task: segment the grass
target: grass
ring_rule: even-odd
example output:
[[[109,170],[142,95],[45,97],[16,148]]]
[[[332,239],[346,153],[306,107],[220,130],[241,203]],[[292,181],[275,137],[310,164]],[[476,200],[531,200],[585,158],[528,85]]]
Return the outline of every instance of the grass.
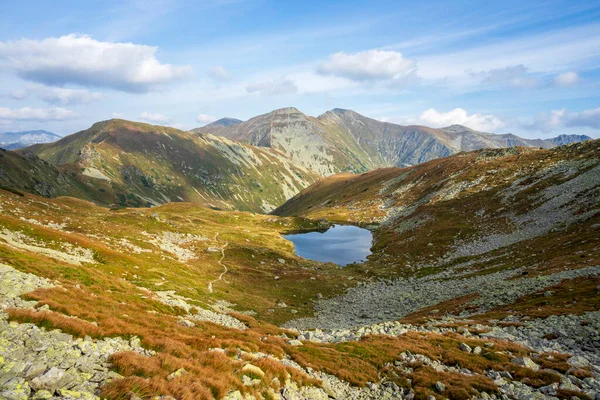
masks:
[[[351,285],[381,278],[429,275],[449,266],[458,266],[463,273],[480,274],[528,266],[529,277],[600,262],[597,234],[598,215],[583,223],[477,257],[466,257],[444,265],[433,263],[450,252],[455,239],[471,240],[491,226],[501,232],[510,228],[495,197],[499,187],[480,192],[470,189],[456,199],[418,204],[413,215],[426,223],[404,232],[398,223],[376,227],[373,254],[366,264],[342,268],[295,257],[291,244],[279,236],[283,232],[322,227],[321,217],[338,222],[372,223],[385,214],[379,207],[383,192],[397,206],[412,206],[422,198],[436,199],[444,177],[454,174],[467,182],[481,175],[481,171],[499,170],[487,177],[489,185],[505,185],[517,168],[543,168],[558,159],[573,156],[568,150],[520,151],[506,159],[494,159],[494,153],[479,152],[431,162],[408,169],[381,169],[357,176],[343,175],[326,179],[291,202],[288,211],[310,218],[280,217],[213,210],[188,203],[168,204],[151,209],[120,209],[111,211],[74,198],[45,199],[27,194],[21,198],[0,190],[0,228],[20,231],[51,249],[61,250],[67,243],[93,250],[94,264],[71,265],[44,255],[15,249],[0,241],[0,262],[60,282],[60,287],[33,291],[25,297],[48,305],[51,311],[7,310],[12,321],[31,322],[50,329],[57,328],[77,336],[140,336],[144,347],[157,351],[155,356],[145,357],[132,353],[119,353],[110,358],[116,370],[125,377],[104,387],[104,398],[127,399],[131,391],[142,397],[169,395],[182,399],[219,397],[231,390],[266,397],[288,378],[302,385],[320,385],[315,380],[272,359],[252,359],[246,354],[260,352],[279,358],[288,356],[303,366],[324,371],[359,386],[385,378],[414,389],[419,399],[437,395],[433,385],[439,380],[447,386],[445,397],[457,399],[472,397],[477,391],[496,392],[495,384],[482,374],[489,369],[510,371],[514,377],[535,387],[558,381],[557,375],[547,371],[534,372],[509,362],[514,357],[528,355],[545,368],[568,371],[564,355],[535,355],[515,344],[498,341],[489,349],[482,341],[453,334],[427,334],[411,332],[399,337],[368,336],[359,341],[335,344],[306,343],[297,347],[289,346],[282,335],[296,336],[276,326],[293,318],[312,315],[317,293],[329,298],[343,293]],[[554,295],[547,297],[540,291],[478,317],[472,323],[502,318],[510,313],[535,318],[564,313],[581,313],[599,308],[597,278],[565,281],[549,289]],[[184,310],[161,303],[149,292],[174,290],[196,308],[209,308],[219,300],[227,302],[249,329],[240,331],[201,321],[191,329],[176,324]],[[406,315],[404,322],[420,323],[468,308],[473,296],[464,296]],[[160,235],[165,232],[203,236],[206,240],[174,244],[194,254],[190,260],[181,263],[174,254],[151,243],[149,235]],[[438,372],[426,365],[415,363],[409,373],[394,364],[406,350],[457,368],[466,368],[479,374],[470,376],[451,372]],[[249,361],[265,371],[261,385],[253,389],[243,385],[241,368]],[[208,247],[220,247],[227,243],[223,261],[229,270],[222,281],[215,282],[212,295],[206,288],[223,270],[218,261],[222,254],[207,251]],[[480,355],[460,351],[459,342],[483,348]],[[182,367],[189,373],[169,382],[168,375]],[[409,182],[425,182],[400,195],[403,187]],[[527,201],[524,197],[514,205],[520,211]],[[588,370],[570,371],[584,378]],[[64,223],[63,228],[55,229],[51,223]],[[289,306],[284,308],[275,305],[282,300]],[[380,190],[388,183],[388,195]]]
[[[581,277],[573,279],[566,279],[556,285],[545,288],[537,292],[520,298],[513,303],[500,307],[495,308],[485,313],[478,315],[473,318],[478,321],[485,321],[502,319],[509,315],[517,315],[535,318],[545,318],[552,315],[560,315],[571,314],[580,315],[586,312],[600,310],[600,292],[597,288],[600,284],[600,278],[596,277]],[[550,296],[545,295],[548,292],[552,292]]]

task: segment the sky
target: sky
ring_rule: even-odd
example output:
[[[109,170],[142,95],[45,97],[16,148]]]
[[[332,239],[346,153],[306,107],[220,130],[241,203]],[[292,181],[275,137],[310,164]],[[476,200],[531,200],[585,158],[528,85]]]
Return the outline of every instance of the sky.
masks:
[[[83,130],[100,120],[121,118],[190,130],[225,116],[244,120],[280,108],[292,106],[313,117],[333,108],[345,108],[382,121],[440,127],[459,123],[478,130],[499,133],[511,132],[529,138],[546,138],[567,133],[600,137],[600,1],[423,1],[376,1],[330,0],[312,1],[224,0],[26,1],[0,0],[0,132],[44,129],[63,135]]]

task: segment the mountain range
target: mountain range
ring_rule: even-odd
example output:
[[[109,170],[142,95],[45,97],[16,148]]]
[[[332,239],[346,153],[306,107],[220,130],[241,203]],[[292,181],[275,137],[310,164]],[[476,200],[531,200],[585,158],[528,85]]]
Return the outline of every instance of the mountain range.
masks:
[[[512,134],[495,134],[476,131],[461,125],[454,125],[439,129],[416,125],[404,126],[368,118],[353,111],[336,108],[316,117],[310,117],[293,108],[283,108],[253,118],[243,122],[223,123],[217,122],[191,131],[198,133],[210,133],[255,146],[270,147],[279,150],[294,162],[325,176],[341,172],[364,172],[377,168],[395,166],[410,166],[463,151],[469,151],[484,148],[498,148],[518,146],[550,148],[561,144],[565,144],[591,139],[583,135],[564,135],[551,139],[525,139]]]
[[[270,212],[322,177],[342,172],[362,173],[379,168],[417,164],[463,151],[516,146],[551,148],[557,145],[590,139],[580,135],[563,135],[553,139],[524,139],[511,134],[501,135],[480,132],[458,125],[437,129],[420,126],[404,126],[377,121],[349,110],[335,109],[316,117],[307,116],[294,108],[284,108],[244,121],[226,117],[203,127],[190,131],[117,119],[99,122],[87,129],[49,143],[36,144],[11,153],[0,153],[0,185],[49,197],[69,195],[112,207],[145,207],[171,202],[188,201],[219,209]],[[51,140],[54,136],[44,133],[10,137]]]
[[[49,143],[60,139],[60,136],[44,130],[31,130],[33,131],[11,132],[0,133],[0,147],[9,150],[13,150],[39,143]]]
[[[74,196],[103,195],[129,192],[131,200],[161,193],[173,200],[186,184],[202,189],[197,175],[204,178],[206,203],[173,202],[150,208],[107,208],[73,197],[49,198],[0,187],[0,399],[227,399],[368,399],[597,399],[600,388],[600,139],[546,149],[523,147],[473,150],[411,166],[382,168],[359,174],[344,173],[322,178],[293,197],[269,215],[204,207],[230,193],[258,195],[246,181],[276,185],[286,158],[276,149],[258,148],[219,138],[113,119],[51,144],[39,145],[22,152],[0,151],[1,178],[19,166],[19,176],[29,185],[64,185]],[[333,224],[357,225],[373,234],[368,260],[343,267],[300,257],[284,234],[304,232],[318,237]],[[329,245],[338,253],[360,243],[339,241]],[[223,176],[217,179],[212,168],[219,168]]]
[[[0,185],[50,196],[69,195],[80,197],[108,206],[149,206],[176,201],[189,201],[215,208],[268,212],[317,179],[317,174],[291,162],[280,153],[271,149],[250,146],[211,135],[198,135],[177,129],[121,120],[98,122],[88,129],[68,136],[52,143],[33,145],[14,154],[6,154],[0,160]],[[34,168],[42,162],[44,173],[55,178],[50,179],[39,173],[25,178],[17,172]]]

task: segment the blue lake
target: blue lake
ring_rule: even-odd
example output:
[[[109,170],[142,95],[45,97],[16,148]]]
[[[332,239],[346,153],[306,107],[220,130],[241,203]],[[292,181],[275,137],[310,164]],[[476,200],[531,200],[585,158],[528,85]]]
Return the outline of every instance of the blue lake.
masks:
[[[366,257],[371,254],[370,250],[373,240],[372,233],[366,229],[348,225],[335,225],[324,232],[312,232],[283,235],[284,238],[293,242],[295,249],[295,254],[301,257],[312,260],[323,262],[331,262],[343,266],[353,263],[360,263],[366,261]]]

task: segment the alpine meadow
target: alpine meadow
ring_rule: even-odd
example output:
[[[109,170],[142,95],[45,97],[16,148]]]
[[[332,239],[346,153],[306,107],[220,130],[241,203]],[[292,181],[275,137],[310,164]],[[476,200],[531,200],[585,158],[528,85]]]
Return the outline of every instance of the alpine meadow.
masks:
[[[7,0],[0,7],[0,399],[13,400],[327,400],[600,399],[600,4],[596,1],[393,1],[157,0],[22,2]]]

